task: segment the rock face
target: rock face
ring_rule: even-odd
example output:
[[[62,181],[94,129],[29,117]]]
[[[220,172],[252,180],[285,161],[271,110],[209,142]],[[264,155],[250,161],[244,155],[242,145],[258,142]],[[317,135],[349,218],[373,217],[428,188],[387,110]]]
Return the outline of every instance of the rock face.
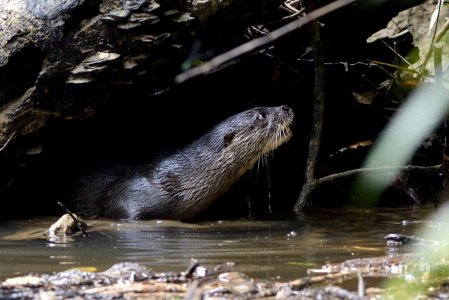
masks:
[[[198,134],[235,112],[247,109],[252,105],[276,106],[282,104],[301,106],[298,110],[307,111],[311,99],[308,80],[313,78],[311,70],[292,62],[308,52],[309,40],[306,26],[296,37],[278,42],[275,54],[265,52],[264,60],[269,67],[257,69],[261,65],[257,59],[247,68],[252,68],[252,74],[241,73],[231,84],[228,77],[222,80],[222,90],[218,91],[205,84],[175,86],[174,79],[181,71],[289,22],[293,12],[283,4],[282,0],[102,0],[2,0],[0,7],[0,199],[18,182],[23,174],[29,172],[31,163],[40,161],[42,171],[47,167],[41,158],[49,155],[46,147],[60,138],[71,139],[64,126],[85,123],[109,109],[112,104],[119,113],[110,118],[114,121],[106,125],[119,132],[109,134],[119,147],[133,139],[149,139],[155,149],[162,143],[160,132],[169,128],[168,124],[176,121],[178,131],[185,127],[194,128]],[[363,0],[356,4],[376,4],[374,8],[369,5],[356,5],[347,8],[343,16],[332,13],[324,22],[330,46],[339,44],[339,51],[330,48],[329,53],[338,53],[349,56],[355,52],[364,58],[363,48],[339,41],[342,35],[349,35],[350,40],[356,33],[363,44],[367,37],[359,37],[384,23],[384,19],[404,8],[419,4],[424,0],[394,1],[377,1]],[[121,130],[124,125],[136,120],[135,111],[147,120],[154,120],[145,132],[132,132]],[[174,89],[182,91],[176,103],[160,105],[159,95],[170,94]],[[260,89],[244,95],[236,93],[230,97],[222,95],[232,84],[234,89],[251,86]],[[183,137],[183,132],[177,132],[177,137],[165,134],[178,147],[198,136]],[[145,109],[136,108],[125,118],[120,112],[136,106],[136,102],[145,103]],[[182,95],[185,90],[192,92],[193,98],[202,93],[204,99],[192,101]],[[208,114],[215,113],[215,119],[206,119],[197,108],[203,109],[205,100]],[[231,102],[241,102],[226,114],[220,110]],[[237,64],[233,61],[218,71],[248,62],[246,57]],[[354,25],[354,12],[358,10],[361,25]],[[296,97],[286,101],[286,95],[301,94],[301,102]],[[362,9],[370,11],[373,15],[366,19]],[[331,1],[318,0],[317,6]],[[261,88],[272,87],[271,94]],[[249,29],[249,25],[266,25]],[[72,156],[66,156],[65,161],[73,160]],[[212,74],[221,79],[215,69]],[[33,178],[41,177],[37,170]],[[224,99],[220,102],[216,101],[217,96]],[[142,151],[138,145],[134,151]],[[284,87],[292,88],[285,93]]]
[[[225,30],[216,26],[222,21],[233,20],[233,28],[246,26],[259,19],[267,12],[274,11],[281,1],[212,1],[96,0],[89,1],[79,0],[60,1],[52,0],[5,0],[0,8],[0,163],[0,194],[13,182],[16,170],[26,165],[27,157],[42,154],[42,142],[38,136],[44,128],[51,128],[54,124],[86,119],[96,114],[98,109],[119,95],[142,94],[148,98],[172,86],[174,76],[180,72],[180,66],[188,57],[194,42],[203,32],[213,30]],[[128,99],[122,97],[123,106],[130,105]]]

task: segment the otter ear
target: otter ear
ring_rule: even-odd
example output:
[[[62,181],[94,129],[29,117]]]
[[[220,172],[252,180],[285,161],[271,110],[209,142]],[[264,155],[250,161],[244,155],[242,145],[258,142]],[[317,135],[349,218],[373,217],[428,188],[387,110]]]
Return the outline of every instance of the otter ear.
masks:
[[[235,135],[235,132],[230,132],[226,134],[225,135],[223,139],[224,145],[224,147],[226,147],[231,144]]]

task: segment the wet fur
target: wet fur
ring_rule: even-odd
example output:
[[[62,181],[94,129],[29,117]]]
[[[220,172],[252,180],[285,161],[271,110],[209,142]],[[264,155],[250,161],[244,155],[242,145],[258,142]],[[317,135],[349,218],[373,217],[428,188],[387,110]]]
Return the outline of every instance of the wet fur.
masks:
[[[134,167],[126,166],[116,166],[106,169],[100,169],[96,173],[84,178],[73,197],[73,211],[84,217],[91,218],[103,217],[118,219],[146,219],[159,218],[185,220],[195,217],[206,209],[234,184],[241,176],[255,164],[260,157],[268,153],[289,139],[291,135],[289,127],[293,120],[293,111],[287,105],[277,107],[259,107],[235,115],[218,124],[207,133],[189,145],[167,156],[158,158],[150,163]]]

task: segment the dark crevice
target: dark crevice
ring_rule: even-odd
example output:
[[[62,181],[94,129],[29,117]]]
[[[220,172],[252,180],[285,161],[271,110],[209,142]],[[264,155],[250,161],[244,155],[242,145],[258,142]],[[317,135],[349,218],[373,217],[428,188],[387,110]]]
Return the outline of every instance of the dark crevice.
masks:
[[[77,7],[71,14],[69,19],[65,21],[64,37],[69,32],[73,31],[77,32],[83,20],[88,20],[95,17],[99,15],[99,7],[102,1],[96,0],[92,1],[87,1],[82,5]]]
[[[23,94],[31,87],[34,86],[37,77],[42,68],[42,65],[46,55],[38,48],[31,44],[24,48],[10,59],[8,64],[0,69],[0,106]]]

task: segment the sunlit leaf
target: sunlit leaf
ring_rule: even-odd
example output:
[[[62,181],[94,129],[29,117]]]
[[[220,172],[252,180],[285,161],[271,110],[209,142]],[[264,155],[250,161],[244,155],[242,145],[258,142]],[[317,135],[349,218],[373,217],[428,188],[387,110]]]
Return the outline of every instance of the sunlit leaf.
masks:
[[[392,183],[397,176],[401,167],[407,163],[424,140],[444,119],[447,115],[449,104],[449,91],[440,86],[428,85],[416,89],[392,119],[380,135],[378,139],[375,143],[372,150],[364,162],[363,168],[383,167],[387,166],[392,168],[385,169],[381,169],[375,172],[366,172],[361,174],[357,179],[353,190],[352,201],[359,201],[366,200],[370,204],[374,204],[379,195]]]

